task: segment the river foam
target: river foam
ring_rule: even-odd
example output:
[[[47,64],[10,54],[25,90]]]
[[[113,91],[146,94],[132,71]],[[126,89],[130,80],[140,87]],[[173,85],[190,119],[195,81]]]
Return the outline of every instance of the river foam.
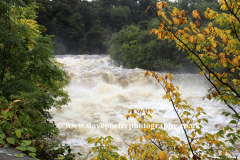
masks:
[[[87,144],[87,137],[106,136],[112,136],[114,139],[114,144],[120,149],[119,153],[123,154],[127,153],[129,143],[138,142],[134,139],[142,134],[139,129],[136,128],[129,130],[129,128],[90,128],[85,126],[92,124],[98,125],[105,124],[121,124],[125,125],[138,122],[133,119],[126,120],[125,116],[129,109],[144,108],[153,109],[152,120],[159,123],[171,124],[179,124],[179,121],[174,111],[172,105],[166,100],[161,99],[165,93],[156,80],[152,77],[144,77],[145,70],[141,69],[126,69],[112,65],[110,61],[109,55],[68,55],[63,56],[56,56],[57,60],[64,64],[64,68],[71,78],[71,84],[65,89],[70,95],[71,101],[68,105],[62,106],[62,109],[51,108],[50,112],[53,117],[53,121],[60,126],[61,133],[59,137],[63,142],[68,144],[73,147],[75,152],[79,152],[86,156],[92,145]],[[208,115],[209,123],[204,126],[204,130],[213,132],[222,127],[224,117],[218,114],[225,110],[229,111],[223,103],[213,100],[203,99],[209,89],[209,85],[203,76],[192,74],[174,74],[173,84],[179,86],[182,99],[188,100],[188,104],[195,108],[200,106],[203,107]],[[169,134],[185,138],[182,129],[167,128]],[[65,127],[70,124],[81,125],[85,127]],[[157,73],[158,75],[165,76],[166,73]]]

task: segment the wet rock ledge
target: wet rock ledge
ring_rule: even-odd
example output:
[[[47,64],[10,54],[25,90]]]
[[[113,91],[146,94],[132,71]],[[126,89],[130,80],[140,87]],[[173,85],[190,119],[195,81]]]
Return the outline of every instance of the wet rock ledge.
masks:
[[[34,160],[33,158],[25,154],[18,150],[11,148],[6,148],[0,147],[0,160]],[[15,154],[19,155],[20,156],[21,153],[23,156],[23,157],[16,157]]]

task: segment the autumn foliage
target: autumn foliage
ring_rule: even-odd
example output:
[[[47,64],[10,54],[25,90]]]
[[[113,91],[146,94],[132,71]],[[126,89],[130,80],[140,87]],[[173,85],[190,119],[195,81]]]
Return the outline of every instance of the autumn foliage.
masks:
[[[231,121],[224,128],[213,134],[207,132],[203,132],[202,127],[202,123],[208,123],[208,119],[200,118],[202,114],[206,114],[202,107],[193,108],[186,103],[188,102],[181,98],[178,86],[174,86],[172,83],[173,76],[169,73],[164,77],[159,76],[153,72],[147,71],[144,76],[150,78],[155,78],[162,87],[166,94],[163,97],[163,99],[168,99],[172,106],[182,126],[186,139],[182,140],[178,137],[170,136],[164,129],[159,126],[163,125],[158,123],[150,121],[152,109],[131,109],[125,118],[134,118],[140,123],[156,127],[153,128],[142,127],[143,136],[138,137],[140,143],[131,144],[128,150],[128,155],[130,159],[157,159],[161,160],[170,159],[179,159],[184,160],[191,159],[195,160],[206,159],[237,159],[240,151],[240,148],[236,148],[234,144],[240,139],[240,130],[238,127],[239,119],[240,91],[239,68],[240,62],[240,1],[236,0],[220,0],[219,4],[223,13],[218,13],[208,8],[206,9],[205,16],[209,21],[205,22],[201,22],[201,18],[200,14],[197,10],[193,10],[191,14],[192,20],[188,19],[189,15],[184,10],[180,10],[174,7],[173,10],[169,10],[169,4],[163,0],[157,3],[155,8],[149,5],[145,13],[150,9],[154,11],[160,22],[159,27],[151,30],[150,34],[157,34],[159,39],[167,39],[175,42],[177,47],[184,50],[188,55],[189,59],[198,66],[200,72],[212,85],[208,93],[204,98],[219,100],[225,103],[226,107],[231,109],[231,113],[225,112],[219,114],[231,117]],[[198,124],[198,127],[194,126],[193,124]]]

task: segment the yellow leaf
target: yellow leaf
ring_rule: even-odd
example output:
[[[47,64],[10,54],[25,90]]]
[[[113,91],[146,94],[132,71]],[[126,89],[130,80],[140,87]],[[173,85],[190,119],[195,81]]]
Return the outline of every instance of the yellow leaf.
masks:
[[[143,140],[141,136],[140,135],[140,140],[142,143]]]
[[[157,2],[156,5],[157,8],[162,11],[163,3],[161,2]]]
[[[167,73],[167,76],[170,81],[172,81],[173,77],[170,73]]]
[[[183,9],[180,13],[181,16],[184,17],[185,17],[185,11]]]
[[[163,31],[161,35],[161,39],[164,39],[167,32],[168,31]]]
[[[195,133],[193,132],[191,133],[192,137],[195,137]]]
[[[192,14],[193,18],[197,19],[198,18],[201,20],[199,12],[197,10],[193,10]]]
[[[145,11],[145,13],[149,10],[150,6],[148,6],[148,7]]]
[[[175,25],[180,25],[180,22],[178,18],[174,17],[172,18]]]
[[[104,141],[104,145],[107,146],[108,142],[106,141]]]
[[[198,34],[198,36],[202,41],[205,40],[205,36],[202,34]]]
[[[179,87],[178,86],[174,86],[178,89],[176,90],[179,90]]]
[[[219,5],[224,4],[226,2],[224,0],[220,0],[219,3]]]
[[[228,87],[226,87],[226,90],[230,91],[230,88]]]
[[[177,15],[178,13],[180,16],[181,13],[179,9],[175,7],[173,7],[173,11],[176,17]]]
[[[22,100],[15,100],[14,103],[20,102]]]
[[[228,151],[226,152],[231,155],[232,156],[233,156],[232,152]]]
[[[222,42],[226,45],[228,41],[226,37],[227,36],[222,36],[221,39]]]
[[[167,8],[168,5],[166,1],[163,1],[163,8]]]
[[[209,140],[213,139],[212,138],[210,134],[207,134],[207,139]]]
[[[174,137],[173,135],[174,140],[179,141],[181,140],[177,137]]]
[[[202,143],[204,139],[201,139],[196,143],[201,144]]]
[[[211,99],[211,95],[209,94],[207,94],[207,97],[210,101]]]
[[[109,145],[108,147],[110,151],[112,151],[112,147]]]
[[[228,9],[227,5],[224,4],[219,8],[223,10],[228,10]]]
[[[148,69],[147,73],[148,71],[148,75],[151,75],[151,73]]]
[[[145,136],[145,139],[148,140],[149,140],[149,136]]]
[[[212,41],[212,45],[215,49],[217,45],[216,41]]]
[[[207,29],[206,27],[205,31],[208,35],[209,34],[211,33],[208,27]]]
[[[236,66],[234,67],[238,66],[239,62],[238,63],[238,58],[234,58],[232,61],[233,66]]]
[[[177,17],[177,12],[175,11],[172,12],[172,17]]]
[[[164,12],[161,12],[161,16],[166,20],[167,20],[167,18]],[[165,25],[165,22],[164,23]]]
[[[192,43],[194,42],[194,36],[190,36],[189,38],[189,42]]]
[[[195,22],[195,23],[198,29],[199,27],[200,29],[201,25],[199,22]]]
[[[226,156],[225,155],[226,150],[224,149],[223,148],[222,155],[222,156]]]
[[[148,74],[147,70],[144,75],[146,77]]]
[[[232,80],[234,85],[237,85],[237,81],[238,80],[234,79]]]
[[[217,146],[219,142],[217,139],[215,142],[214,140],[214,144]],[[218,140],[217,136],[216,137]],[[218,135],[218,137],[219,137],[219,136]]]
[[[205,17],[208,17],[208,15],[210,8],[207,8],[205,15]]]
[[[200,75],[203,75],[205,72],[205,70],[204,70],[200,72]]]
[[[152,77],[155,77],[155,72],[153,70],[152,75]]]
[[[159,81],[160,83],[163,79],[163,77],[159,76]]]
[[[156,29],[152,29],[149,34],[149,35],[153,33],[154,32],[156,34],[155,32],[158,31]]]
[[[161,160],[165,160],[166,156],[165,152],[164,151],[160,151],[158,155],[159,159]]]

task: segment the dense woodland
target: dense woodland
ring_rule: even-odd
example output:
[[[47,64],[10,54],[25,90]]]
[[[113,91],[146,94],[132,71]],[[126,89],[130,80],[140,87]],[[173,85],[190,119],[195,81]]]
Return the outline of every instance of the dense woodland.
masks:
[[[38,13],[37,22],[43,26],[45,26],[45,31],[42,35],[55,35],[54,40],[55,54],[109,54],[115,64],[124,66],[130,68],[136,68],[134,67],[156,70],[178,72],[192,72],[197,71],[192,67],[188,67],[189,65],[194,66],[194,64],[189,64],[190,60],[186,59],[186,54],[176,48],[174,43],[168,43],[168,40],[162,41],[156,41],[157,36],[149,35],[150,30],[159,26],[158,21],[154,12],[150,10],[145,14],[145,11],[148,6],[147,0],[96,0],[92,1],[64,0],[37,0],[39,6]],[[186,11],[186,13],[190,12],[188,17],[191,19],[191,11],[197,7],[203,18],[202,21],[206,20],[203,15],[207,6],[214,9],[214,10],[219,11],[217,0],[179,0],[174,2],[169,2],[169,10],[174,7],[177,7]],[[155,7],[157,0],[152,0],[150,3]]]

